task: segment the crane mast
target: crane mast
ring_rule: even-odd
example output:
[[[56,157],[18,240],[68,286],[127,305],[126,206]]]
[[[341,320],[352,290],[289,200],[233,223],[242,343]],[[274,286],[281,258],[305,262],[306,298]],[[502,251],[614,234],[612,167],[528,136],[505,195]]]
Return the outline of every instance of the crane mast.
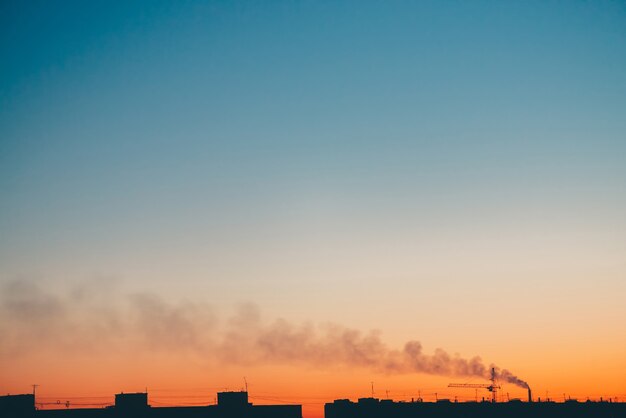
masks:
[[[486,389],[492,393],[492,402],[495,403],[497,402],[497,390],[501,388],[498,384],[497,386],[495,368],[491,368],[491,374],[490,378],[491,384],[482,384],[460,383],[450,383],[447,387],[460,388],[482,388]]]

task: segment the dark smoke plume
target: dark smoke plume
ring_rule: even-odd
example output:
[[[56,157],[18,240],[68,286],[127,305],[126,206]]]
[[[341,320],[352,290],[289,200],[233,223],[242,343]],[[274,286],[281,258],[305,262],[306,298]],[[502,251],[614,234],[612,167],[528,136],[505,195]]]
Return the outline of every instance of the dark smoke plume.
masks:
[[[258,308],[253,305],[243,305],[232,318],[222,321],[207,304],[188,302],[173,304],[151,294],[135,294],[121,297],[115,292],[102,298],[102,289],[83,285],[64,296],[55,295],[32,282],[15,282],[5,283],[0,289],[0,354],[23,355],[33,346],[33,339],[48,349],[55,348],[79,353],[99,351],[108,353],[130,346],[152,351],[193,354],[203,359],[233,364],[253,365],[258,364],[293,364],[309,367],[349,366],[367,368],[385,374],[423,373],[434,375],[489,378],[492,365],[488,366],[478,357],[466,358],[450,354],[438,347],[432,354],[424,353],[420,341],[410,340],[399,349],[388,347],[375,330],[365,333],[335,324],[315,325],[308,323],[297,325],[281,319],[268,324],[262,321]],[[507,370],[496,369],[499,381],[527,388],[527,384]],[[99,341],[96,347],[89,341]]]
[[[522,380],[513,374],[509,371],[505,369],[500,371],[497,367],[496,370],[496,375],[499,381],[503,381],[507,383],[513,384],[526,389],[530,389],[528,383]]]

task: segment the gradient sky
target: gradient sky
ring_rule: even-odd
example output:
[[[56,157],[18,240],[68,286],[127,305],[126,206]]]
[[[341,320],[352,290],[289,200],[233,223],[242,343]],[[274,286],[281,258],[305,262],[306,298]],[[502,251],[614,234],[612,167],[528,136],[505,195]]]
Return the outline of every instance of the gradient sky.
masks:
[[[111,295],[150,294],[173,306],[184,301],[206,303],[226,318],[242,304],[253,302],[268,321],[281,317],[291,322],[336,323],[365,332],[376,328],[391,347],[418,338],[428,353],[438,347],[512,368],[539,390],[565,390],[577,396],[626,394],[623,378],[626,374],[626,211],[626,5],[619,1],[215,2],[2,1],[0,11],[0,282],[4,293],[18,281],[61,298],[87,283],[92,292],[113,288]],[[4,339],[0,365],[10,373],[0,392],[22,392],[38,381],[44,390],[82,391],[86,384],[58,375],[53,334],[42,340],[34,331],[30,339],[43,350],[9,359],[10,338]],[[177,390],[232,386],[244,372],[268,393],[294,392],[263,365],[206,376],[180,374],[185,362],[175,357],[167,371]],[[284,380],[314,374],[314,382],[298,393],[368,395],[370,380],[397,379],[355,370],[361,381],[344,382],[337,373],[291,367],[283,371]],[[136,381],[115,367],[90,369],[91,361],[66,358],[63,367],[112,373],[93,389],[113,393],[125,381],[133,390],[160,385],[160,376],[147,374]],[[417,375],[402,377],[404,387],[435,387],[450,380]],[[72,315],[95,315],[89,304],[75,304]],[[2,314],[11,328],[11,311],[5,306]],[[41,370],[53,370],[57,378],[40,376]]]

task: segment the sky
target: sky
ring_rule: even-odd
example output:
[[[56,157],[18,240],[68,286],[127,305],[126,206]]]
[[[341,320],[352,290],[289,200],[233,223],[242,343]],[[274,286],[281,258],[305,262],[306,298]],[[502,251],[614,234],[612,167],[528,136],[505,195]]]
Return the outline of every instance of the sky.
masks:
[[[253,402],[287,401],[305,403],[305,417],[319,417],[322,403],[340,397],[368,396],[375,380],[376,395],[402,399],[437,393],[472,398],[474,394],[445,388],[450,381],[483,382],[483,378],[419,371],[388,371],[379,360],[356,362],[330,342],[336,336],[390,357],[408,341],[420,341],[428,357],[437,349],[511,370],[543,397],[626,397],[626,332],[626,48],[626,4],[618,1],[420,1],[356,1],[86,2],[5,1],[0,4],[0,197],[0,392],[27,393],[38,382],[40,397],[101,396],[153,387],[155,403],[212,400],[217,388],[240,388],[246,375]],[[262,348],[256,339],[280,337],[304,351]],[[524,397],[519,388],[509,384],[511,396]]]

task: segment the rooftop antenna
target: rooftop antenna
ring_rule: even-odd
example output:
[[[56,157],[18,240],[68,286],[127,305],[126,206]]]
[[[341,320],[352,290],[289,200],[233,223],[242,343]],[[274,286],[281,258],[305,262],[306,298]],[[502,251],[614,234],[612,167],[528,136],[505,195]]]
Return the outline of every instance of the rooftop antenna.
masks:
[[[245,376],[243,377],[245,386],[245,392],[248,392],[248,384]]]
[[[371,397],[374,398],[374,383],[372,380],[371,385]]]
[[[386,395],[386,399],[389,399],[389,391],[387,390],[385,390]]]

